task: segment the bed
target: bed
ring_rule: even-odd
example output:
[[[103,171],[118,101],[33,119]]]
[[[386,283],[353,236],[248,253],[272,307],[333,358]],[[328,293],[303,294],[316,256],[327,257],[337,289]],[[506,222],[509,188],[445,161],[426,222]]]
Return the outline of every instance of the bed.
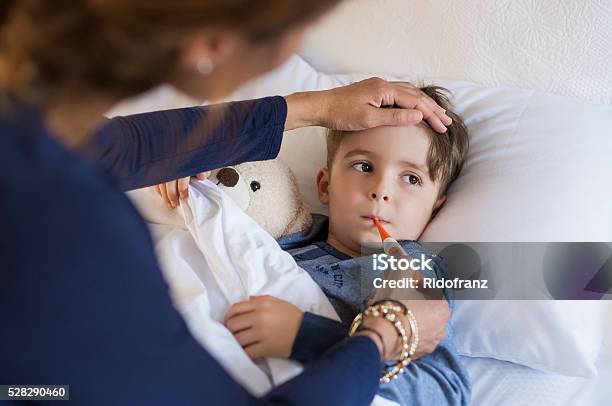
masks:
[[[356,0],[346,2],[318,24],[301,53],[302,57],[318,71],[343,75],[368,71],[383,76],[444,80],[464,80],[491,88],[507,87],[533,90],[538,94],[567,96],[576,102],[609,107],[612,102],[612,76],[609,69],[612,58],[612,2],[573,0],[556,1],[504,0],[477,1],[463,0],[444,0],[429,2],[410,0]],[[612,313],[599,319],[608,329],[589,378],[540,370],[515,363],[492,358],[467,356],[462,357],[473,381],[473,405],[606,405],[612,398]],[[434,239],[445,234],[457,239],[511,241],[612,241],[612,192],[606,190],[595,200],[598,205],[590,206],[597,212],[597,216],[560,229],[544,220],[546,214],[528,207],[523,208],[538,226],[519,231],[504,221],[490,230],[475,230],[468,234],[454,232],[469,225],[456,220],[434,225],[428,236]],[[610,152],[610,145],[598,144],[606,147],[591,154],[597,159]],[[573,200],[564,209],[590,210]],[[483,156],[482,162],[472,162],[473,166],[489,164],[497,156]],[[612,178],[600,179],[589,188],[599,189]],[[484,218],[494,220],[486,206]],[[612,137],[610,130],[600,126],[608,138]],[[592,164],[584,158],[580,160],[583,166]],[[499,207],[500,201],[490,201],[491,206]],[[499,167],[489,169],[498,173],[505,168]],[[490,185],[483,185],[484,190],[492,190]],[[560,212],[554,218],[566,218]],[[535,136],[526,142],[536,143]]]
[[[571,405],[609,405],[612,393],[612,328],[608,334],[597,360],[597,376],[592,378],[573,377],[539,371],[534,369],[513,363],[486,358],[461,356],[463,361],[470,375],[472,382],[472,404],[477,405],[497,405],[501,406],[534,405],[548,405],[552,406]]]

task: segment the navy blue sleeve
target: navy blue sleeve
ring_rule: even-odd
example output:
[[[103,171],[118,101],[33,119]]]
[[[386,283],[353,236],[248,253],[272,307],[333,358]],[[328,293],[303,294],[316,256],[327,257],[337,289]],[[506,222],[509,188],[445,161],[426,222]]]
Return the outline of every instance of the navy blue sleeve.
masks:
[[[305,311],[304,316],[292,348],[291,359],[298,361],[304,364],[308,364],[335,345],[347,338],[348,334],[346,327],[340,322],[318,315]]]
[[[149,186],[196,174],[196,173],[249,161],[273,159],[279,153],[287,111],[286,101],[283,97],[275,96],[260,99],[145,113],[109,119],[102,125],[91,143],[84,147],[82,151],[91,160],[96,161],[113,174],[123,189],[128,190]]]
[[[313,363],[298,377],[272,390],[264,399],[271,402],[268,404],[299,405],[368,405],[372,400],[377,388],[382,369],[378,349],[372,340],[366,337],[351,337],[346,341],[336,346],[327,354]],[[350,386],[353,390],[347,390]]]

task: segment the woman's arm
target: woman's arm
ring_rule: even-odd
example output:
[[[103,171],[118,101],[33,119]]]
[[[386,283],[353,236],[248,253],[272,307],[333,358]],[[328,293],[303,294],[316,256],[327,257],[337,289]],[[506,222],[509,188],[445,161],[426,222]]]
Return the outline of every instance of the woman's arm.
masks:
[[[411,404],[418,405],[426,405],[431,403],[432,399],[436,399],[436,403],[460,406],[469,404],[471,395],[471,387],[468,373],[463,366],[452,340],[452,335],[450,331],[448,335],[440,342],[433,352],[411,363],[406,369],[405,375],[400,377],[400,382],[397,387],[391,388],[382,386],[380,394],[392,398],[398,395],[393,393],[399,389],[405,399],[409,399]],[[346,328],[342,323],[321,316],[306,312],[294,343],[290,358],[307,365],[335,345],[345,339],[347,335]]]
[[[244,162],[276,158],[279,150],[283,131],[306,126],[316,125],[342,130],[358,130],[384,125],[413,125],[425,119],[436,131],[443,132],[452,121],[434,101],[413,85],[401,82],[388,82],[378,78],[371,78],[354,84],[323,91],[299,92],[283,98],[278,96],[255,100],[147,113],[110,119],[101,127],[97,136],[83,151],[92,159],[100,161],[102,165],[115,174],[124,190],[166,183],[166,200],[174,206],[179,205],[179,196],[186,196],[189,176],[212,169]],[[379,109],[379,106],[395,105],[399,108]]]
[[[305,312],[294,342],[291,351],[290,358],[304,364],[308,364],[320,356],[334,346],[346,338],[348,334],[347,328],[341,322],[308,312]]]
[[[363,337],[352,337],[337,346],[324,357],[309,366],[302,374],[290,381],[274,389],[264,397],[262,404],[328,405],[366,405],[370,403],[376,392],[381,372],[381,363],[379,349],[370,338]]]
[[[117,178],[122,188],[126,190],[144,187],[192,175],[212,169],[244,162],[271,159],[276,157],[280,148],[287,111],[287,105],[283,97],[277,96],[261,99],[146,113],[110,119],[105,122],[91,143],[82,150],[91,159],[97,161]]]

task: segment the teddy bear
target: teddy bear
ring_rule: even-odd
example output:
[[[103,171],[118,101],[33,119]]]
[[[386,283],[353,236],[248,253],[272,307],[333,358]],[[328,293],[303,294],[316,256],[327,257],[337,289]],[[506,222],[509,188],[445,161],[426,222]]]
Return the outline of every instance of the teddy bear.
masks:
[[[276,239],[288,235],[306,230],[310,227],[312,220],[309,208],[301,196],[295,176],[289,167],[279,159],[265,161],[249,162],[214,170],[209,179],[225,192],[252,218],[264,229]]]

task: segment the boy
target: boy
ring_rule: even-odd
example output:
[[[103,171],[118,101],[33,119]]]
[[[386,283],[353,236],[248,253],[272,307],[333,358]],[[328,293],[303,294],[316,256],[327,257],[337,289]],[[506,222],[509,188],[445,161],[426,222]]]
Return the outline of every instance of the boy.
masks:
[[[328,152],[327,167],[320,170],[317,181],[320,202],[329,206],[329,220],[315,215],[313,227],[305,235],[293,236],[279,241],[320,286],[333,304],[343,323],[339,323],[293,309],[291,304],[269,297],[259,297],[233,305],[226,318],[226,324],[252,358],[263,356],[287,356],[306,363],[345,335],[351,321],[364,305],[365,298],[361,293],[360,263],[356,258],[361,257],[364,245],[381,241],[372,219],[378,217],[388,232],[402,244],[409,254],[415,258],[427,253],[415,242],[446,199],[447,186],[459,175],[468,147],[467,130],[460,117],[447,111],[453,121],[446,134],[438,134],[423,123],[410,127],[383,127],[357,132],[329,132],[327,142]],[[449,332],[447,336],[432,353],[412,362],[400,379],[380,387],[378,394],[403,405],[447,404],[465,404],[469,402],[470,388],[467,374],[460,363]],[[450,104],[443,88],[426,87],[420,89],[448,111]],[[439,258],[432,256],[436,271],[441,272]]]

